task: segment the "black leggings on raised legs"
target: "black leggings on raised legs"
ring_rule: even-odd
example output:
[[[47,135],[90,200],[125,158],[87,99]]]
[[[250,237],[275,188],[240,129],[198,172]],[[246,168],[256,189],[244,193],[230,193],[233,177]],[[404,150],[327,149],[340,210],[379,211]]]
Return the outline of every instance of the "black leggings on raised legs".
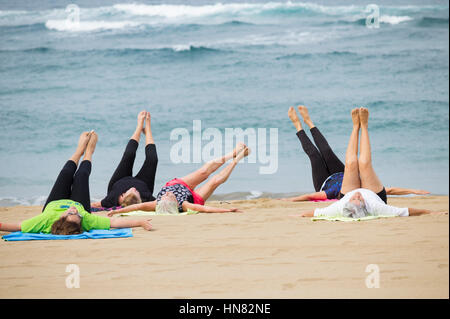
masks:
[[[310,130],[317,148],[308,137],[303,129],[297,132],[297,135],[302,145],[303,149],[310,159],[312,168],[312,175],[315,191],[318,192],[326,179],[333,174],[344,171],[345,166],[334,153],[326,140],[317,127],[314,127]]]
[[[123,178],[123,177],[132,176],[132,172],[138,146],[139,145],[137,141],[133,139],[130,139],[127,145],[121,160],[118,166],[112,176],[108,185],[108,193],[110,192],[114,183]],[[140,170],[135,177],[145,182],[149,188],[151,195],[154,190],[155,177],[158,160],[155,144],[148,144],[145,148],[145,160]]]
[[[86,160],[82,161],[78,169],[76,163],[69,159],[66,163],[59,174],[49,195],[43,209],[44,210],[48,203],[56,200],[69,199],[78,202],[83,205],[84,209],[89,212],[91,208],[90,205],[89,180],[92,165],[90,161]]]

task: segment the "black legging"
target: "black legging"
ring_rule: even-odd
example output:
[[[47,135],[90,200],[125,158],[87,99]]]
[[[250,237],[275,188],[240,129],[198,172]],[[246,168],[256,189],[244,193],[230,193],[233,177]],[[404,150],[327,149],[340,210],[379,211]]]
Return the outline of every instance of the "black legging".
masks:
[[[313,184],[316,192],[318,192],[326,179],[333,174],[344,171],[345,166],[334,153],[326,140],[317,127],[313,127],[310,131],[317,146],[317,149],[308,137],[303,129],[296,133],[302,145],[303,149],[310,159],[311,163]]]
[[[59,174],[43,208],[43,211],[48,203],[56,200],[69,199],[78,202],[83,205],[84,209],[89,212],[91,211],[90,203],[89,182],[89,178],[91,171],[92,163],[88,160],[82,161],[78,169],[76,163],[70,159],[66,163]]]
[[[108,185],[108,193],[110,192],[114,183],[123,178],[123,177],[132,176],[132,172],[138,146],[139,145],[137,141],[133,139],[130,139],[127,145],[122,158],[118,166],[112,176]],[[149,189],[151,194],[153,194],[154,188],[155,179],[156,171],[158,160],[155,144],[148,144],[145,148],[145,160],[140,170],[135,177],[145,182]]]

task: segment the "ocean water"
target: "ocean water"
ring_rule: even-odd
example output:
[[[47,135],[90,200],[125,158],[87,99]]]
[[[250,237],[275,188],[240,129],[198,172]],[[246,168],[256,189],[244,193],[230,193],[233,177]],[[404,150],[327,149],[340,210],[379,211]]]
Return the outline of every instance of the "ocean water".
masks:
[[[203,128],[216,128],[223,133],[228,128],[278,128],[277,169],[274,174],[260,174],[261,163],[245,163],[238,165],[229,180],[217,190],[218,198],[252,198],[313,191],[309,159],[303,152],[287,114],[288,106],[302,104],[309,107],[311,118],[323,133],[338,156],[343,160],[351,128],[350,111],[353,107],[366,106],[370,109],[370,133],[375,169],[385,185],[426,189],[436,194],[449,194],[449,6],[447,1],[399,1],[394,5],[387,1],[377,1],[380,11],[379,28],[367,28],[366,23],[368,1],[322,1],[315,3],[292,1],[125,1],[76,1],[79,11],[80,24],[68,23],[67,1],[2,1],[0,6],[0,205],[42,204],[63,164],[71,156],[81,131],[95,129],[99,136],[90,182],[91,197],[98,200],[105,195],[107,184],[135,127],[137,113],[144,108],[151,112],[153,132],[159,155],[156,191],[169,179],[182,176],[199,167],[202,163],[174,163],[169,154],[176,141],[170,140],[171,131],[181,127],[193,132],[193,121],[200,120]],[[135,163],[136,173],[144,159],[142,144]]]

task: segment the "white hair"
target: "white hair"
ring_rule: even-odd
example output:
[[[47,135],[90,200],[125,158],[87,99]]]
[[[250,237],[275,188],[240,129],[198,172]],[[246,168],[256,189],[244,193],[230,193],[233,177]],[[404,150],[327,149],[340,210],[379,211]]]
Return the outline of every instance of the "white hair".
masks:
[[[350,202],[348,202],[344,205],[343,212],[343,216],[346,217],[357,218],[361,218],[369,215],[369,214],[366,207],[364,202],[362,202],[360,206]]]
[[[177,214],[179,213],[178,208],[178,203],[179,202],[170,200],[164,199],[162,199],[158,202],[157,203],[155,211],[158,214]]]

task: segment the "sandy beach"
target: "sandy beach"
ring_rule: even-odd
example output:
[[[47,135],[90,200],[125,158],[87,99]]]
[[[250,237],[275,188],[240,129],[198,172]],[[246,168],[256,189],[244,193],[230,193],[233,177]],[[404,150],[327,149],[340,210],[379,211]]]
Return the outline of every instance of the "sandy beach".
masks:
[[[231,205],[243,208],[246,212],[231,214],[203,214],[184,216],[153,216],[154,231],[148,232],[140,228],[133,230],[134,238],[92,240],[1,242],[0,298],[449,298],[449,215],[440,215],[384,219],[360,222],[313,221],[309,218],[296,218],[289,216],[314,207],[326,205],[330,203],[290,203],[267,199],[233,201]],[[390,198],[388,203],[398,206],[424,207],[439,211],[448,211],[449,196],[429,196],[423,197]],[[40,211],[42,207],[0,207],[0,218],[4,223],[30,218]],[[70,264],[77,264],[80,270],[80,288],[66,289],[66,266]],[[380,288],[366,288],[366,267],[370,264],[378,265],[380,273]]]

